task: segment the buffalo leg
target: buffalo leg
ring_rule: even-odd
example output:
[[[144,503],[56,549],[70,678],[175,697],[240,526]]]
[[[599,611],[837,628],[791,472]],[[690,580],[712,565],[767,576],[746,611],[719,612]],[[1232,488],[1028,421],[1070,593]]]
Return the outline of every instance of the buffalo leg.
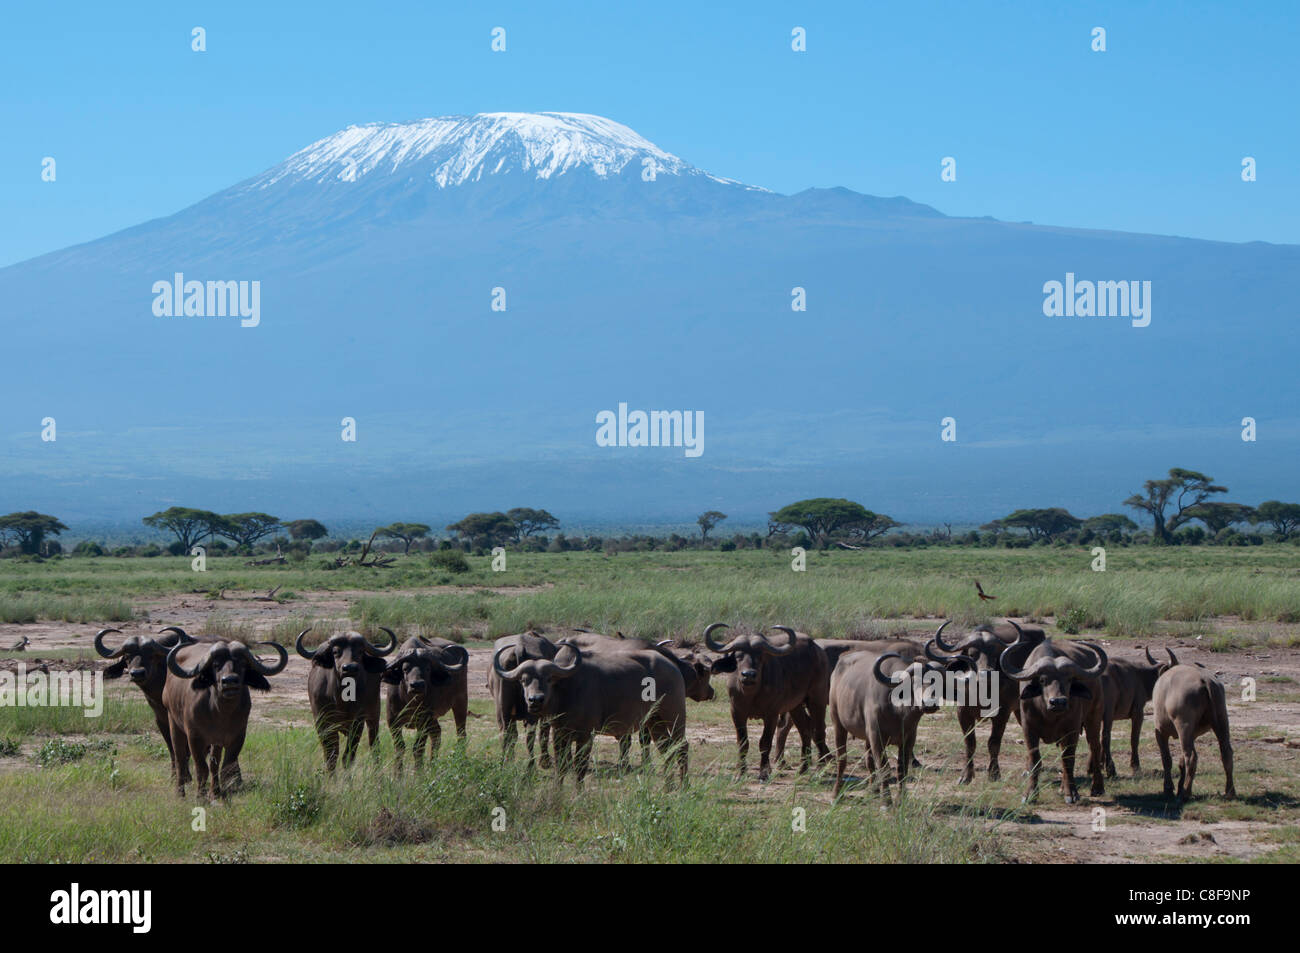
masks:
[[[468,706],[467,699],[459,699],[452,705],[452,713],[456,731],[458,744],[463,745],[466,741],[467,736],[466,731],[466,726],[468,714]]]
[[[618,737],[618,746],[619,750],[618,759],[618,767],[620,771],[627,772],[631,770],[630,759],[631,737],[629,733]]]
[[[338,732],[330,725],[320,724],[318,728],[318,738],[322,747],[327,772],[333,772],[336,766],[339,754]]]
[[[1104,760],[1109,760],[1109,748],[1101,748],[1100,726],[1095,720],[1085,721],[1083,727],[1090,753],[1094,755],[1090,760],[1093,769],[1090,796],[1096,797],[1104,795],[1104,778],[1102,770]],[[1073,738],[1077,744],[1077,733]]]
[[[974,777],[974,762],[976,750],[976,740],[975,729],[978,718],[976,709],[966,706],[960,706],[957,711],[958,723],[963,735],[963,740],[965,752],[965,763],[958,784],[968,784],[972,782]],[[993,758],[992,751],[990,751],[991,763]],[[992,774],[992,766],[989,773]]]
[[[347,726],[346,746],[344,751],[343,762],[345,768],[349,767],[354,763],[360,744],[364,726],[360,721],[354,721]]]
[[[784,755],[787,739],[794,722],[789,713],[783,713],[778,720],[778,727],[775,739],[773,761],[779,768],[783,765]]]
[[[413,744],[413,749],[414,768],[417,774],[423,770],[424,756],[428,734],[428,729],[426,724],[422,722],[416,724],[415,729],[415,736]]]
[[[831,717],[834,731],[834,739],[836,763],[836,776],[832,793],[833,798],[838,797],[842,788],[847,765],[847,739],[848,733],[832,707]]]
[[[1169,743],[1170,734],[1162,731],[1158,722],[1155,737],[1162,763],[1164,784],[1163,791],[1164,797],[1171,797],[1175,794],[1171,774],[1172,760]]]
[[[401,726],[391,722],[389,723],[390,733],[393,741],[395,754],[394,758],[395,770],[399,775],[402,770],[402,765],[406,747]]]
[[[733,711],[733,723],[737,737],[738,751],[738,777],[743,778],[746,772],[746,763],[749,746],[747,723],[746,718]]]
[[[867,730],[873,778],[879,789],[882,797],[886,803],[890,802],[888,771],[888,758],[885,737],[877,725],[869,724]]]
[[[1141,709],[1135,712],[1131,722],[1130,743],[1130,764],[1133,775],[1137,776],[1140,770],[1139,753],[1139,744],[1144,715]]]
[[[195,775],[200,799],[206,798],[209,793],[209,768],[207,760],[209,745],[200,742],[191,744],[195,765]]]
[[[1061,793],[1066,803],[1075,803],[1080,799],[1074,779],[1074,772],[1078,739],[1077,733],[1071,733],[1061,740],[1062,751],[1061,786]],[[1100,752],[1097,752],[1089,765],[1090,769],[1094,772],[1099,771]]]
[[[800,774],[804,773],[809,769],[811,761],[812,726],[810,718],[806,711],[801,706],[791,710],[788,714],[789,719],[793,722],[799,733],[800,738],[801,758]]]
[[[589,771],[594,741],[594,735],[590,733],[582,733],[574,735],[574,744],[575,750],[574,755],[576,767],[576,783],[578,787],[582,786],[585,777]]]
[[[1198,762],[1198,756],[1195,744],[1196,737],[1194,725],[1186,724],[1178,724],[1178,736],[1182,752],[1178,790],[1178,796],[1180,800],[1186,800],[1190,798]]]
[[[639,733],[639,738],[641,753],[641,767],[644,768],[648,766],[650,762],[650,755],[651,733],[648,727],[643,725]]]
[[[1003,706],[992,716],[990,736],[988,744],[989,758],[988,778],[995,781],[1000,779],[999,754],[1005,730],[1011,714],[1009,707]]]
[[[441,737],[441,728],[438,719],[432,719],[429,726],[430,756],[431,760],[437,756],[440,747]]]
[[[227,796],[242,787],[242,777],[239,769],[238,758],[245,740],[243,736],[237,736],[233,742],[222,751],[220,778],[223,793]]]
[[[164,708],[163,712],[156,711],[155,716],[156,724],[162,736],[172,762],[172,773],[175,774],[175,757],[169,724],[169,716]]]
[[[1113,779],[1118,776],[1114,763],[1111,749],[1113,717],[1107,716],[1103,721],[1101,745],[1104,758],[1105,777]],[[1094,758],[1090,758],[1089,767],[1091,773],[1094,767]]]
[[[1028,764],[1029,781],[1027,790],[1023,800],[1025,804],[1036,800],[1041,768],[1041,760],[1038,736],[1025,724],[1024,734]]]
[[[897,767],[897,774],[900,797],[903,792],[903,787],[913,758],[916,736],[916,727],[912,726],[910,730],[905,727],[900,746]]]
[[[572,761],[572,739],[571,734],[568,730],[553,729],[553,737],[555,760],[557,779],[562,783],[565,775],[570,768]]]
[[[1233,776],[1233,754],[1225,716],[1223,723],[1216,722],[1213,727],[1219,747],[1222,762],[1226,777],[1225,792],[1225,797],[1230,798],[1235,797],[1235,788]]]
[[[829,762],[831,756],[830,751],[826,743],[826,705],[807,700],[805,706],[812,730],[812,740],[818,750],[818,756],[819,762]]]
[[[540,745],[540,754],[538,762],[541,769],[549,769],[552,764],[552,757],[550,751],[553,735],[553,730],[549,723],[544,722],[535,729]]]
[[[759,780],[766,781],[770,776],[770,755],[773,736],[775,732],[777,719],[773,715],[764,719],[763,730],[759,740],[760,758]]]

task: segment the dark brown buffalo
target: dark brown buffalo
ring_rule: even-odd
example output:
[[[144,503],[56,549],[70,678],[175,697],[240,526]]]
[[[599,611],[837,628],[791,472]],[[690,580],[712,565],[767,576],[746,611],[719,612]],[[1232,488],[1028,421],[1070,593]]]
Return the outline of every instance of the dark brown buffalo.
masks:
[[[193,752],[200,796],[206,796],[210,772],[213,797],[220,797],[242,781],[237,760],[245,739],[251,706],[250,689],[269,691],[269,678],[283,670],[289,658],[285,648],[273,642],[256,643],[273,649],[280,657],[277,665],[265,665],[243,642],[216,640],[210,643],[174,646],[165,658],[169,676],[162,690],[174,749],[177,791],[183,797],[185,785],[190,779],[189,758]]]
[[[133,683],[141,690],[154,713],[156,722],[171,757],[173,775],[176,770],[168,713],[163,701],[163,690],[167,676],[167,654],[179,644],[194,644],[198,641],[176,626],[169,626],[159,631],[161,638],[136,635],[125,639],[116,649],[108,649],[103,638],[109,633],[123,634],[116,628],[102,628],[94,638],[95,651],[103,658],[117,660],[102,672],[105,679],[116,679],[127,673]]]
[[[705,629],[704,642],[718,657],[712,664],[713,673],[726,673],[732,718],[738,741],[738,772],[744,776],[749,745],[747,724],[749,720],[762,720],[759,779],[769,778],[771,745],[781,715],[788,712],[801,736],[802,770],[809,768],[811,745],[815,742],[822,760],[831,756],[825,740],[825,714],[829,699],[830,666],[826,654],[811,637],[785,626],[771,626],[787,635],[787,644],[778,645],[759,633],[738,635],[724,645],[714,642],[711,633],[718,628],[728,628],[724,623],[712,623]]]
[[[684,783],[688,757],[685,736],[685,686],[678,666],[658,650],[583,653],[578,645],[561,640],[555,660],[529,660],[507,670],[500,663],[506,648],[495,653],[492,666],[500,678],[520,684],[529,713],[552,721],[558,774],[562,778],[572,763],[576,765],[577,784],[581,785],[589,769],[595,733],[607,734],[620,740],[646,729],[665,758],[665,769],[675,760]]]
[[[1086,735],[1091,755],[1092,797],[1104,794],[1100,737],[1103,703],[1101,677],[1108,664],[1107,656],[1100,646],[1084,642],[1056,643],[1046,636],[1035,636],[1011,622],[1021,637],[1001,654],[1000,667],[1005,674],[1020,683],[1019,702],[1021,723],[1026,743],[1030,780],[1024,800],[1028,803],[1036,797],[1041,766],[1040,742],[1058,743],[1062,750],[1061,792],[1066,803],[1075,803],[1080,799],[1073,775],[1076,749],[1081,729]]]
[[[343,755],[344,768],[350,766],[354,761],[364,727],[372,753],[376,751],[380,714],[380,685],[386,666],[385,658],[396,648],[397,640],[392,630],[380,626],[389,638],[387,645],[371,644],[358,632],[337,633],[313,649],[306,648],[303,641],[311,629],[304,629],[297,638],[295,648],[300,656],[312,662],[307,685],[309,701],[328,772],[334,770],[339,756],[340,734],[347,740]]]
[[[417,771],[422,768],[426,739],[431,757],[435,756],[440,745],[441,729],[438,719],[448,711],[452,713],[459,741],[465,741],[468,706],[467,677],[469,655],[464,647],[441,638],[428,639],[418,636],[407,640],[388,664],[382,678],[387,684],[387,717],[395,748],[396,769],[400,772],[405,748],[403,729],[409,727],[415,729],[414,756]]]
[[[1118,777],[1112,757],[1111,739],[1113,722],[1129,720],[1131,724],[1130,753],[1130,766],[1135,776],[1140,771],[1139,752],[1139,741],[1145,713],[1145,705],[1151,699],[1156,681],[1161,670],[1161,664],[1145,649],[1147,666],[1140,662],[1112,657],[1102,677],[1102,685],[1104,694],[1102,740],[1105,771],[1108,778]]]
[[[534,767],[534,739],[540,735],[540,756],[538,762],[543,769],[549,767],[551,762],[549,747],[550,727],[546,724],[539,724],[536,716],[529,713],[519,682],[500,678],[494,665],[488,670],[487,686],[495,704],[496,717],[502,740],[502,754],[505,759],[512,757],[518,734],[517,723],[524,722],[529,769]],[[503,669],[512,669],[528,660],[553,660],[557,650],[555,645],[546,637],[530,629],[524,633],[501,637],[494,641],[493,657],[500,657]]]
[[[1170,737],[1178,736],[1181,753],[1177,798],[1183,802],[1191,796],[1198,760],[1195,744],[1196,738],[1211,730],[1216,736],[1226,777],[1224,797],[1235,797],[1232,751],[1224,687],[1212,673],[1186,664],[1180,664],[1172,651],[1166,649],[1171,663],[1162,665],[1153,692],[1153,702],[1156,740],[1162,761],[1165,797],[1173,797],[1175,793],[1171,775]]]
[[[965,762],[959,783],[966,784],[974,780],[976,740],[975,730],[978,721],[988,719],[990,723],[988,778],[997,781],[1000,777],[999,754],[1006,726],[1012,714],[1019,721],[1019,684],[1001,670],[1000,659],[1006,648],[1017,640],[1017,628],[1010,624],[976,626],[969,634],[951,644],[944,642],[942,636],[944,624],[926,646],[925,653],[930,659],[942,662],[954,656],[965,656],[975,663],[975,677],[989,682],[993,701],[992,709],[969,703],[955,706],[965,748]],[[1046,636],[1041,628],[1025,626],[1021,628],[1027,639],[1036,639]]]

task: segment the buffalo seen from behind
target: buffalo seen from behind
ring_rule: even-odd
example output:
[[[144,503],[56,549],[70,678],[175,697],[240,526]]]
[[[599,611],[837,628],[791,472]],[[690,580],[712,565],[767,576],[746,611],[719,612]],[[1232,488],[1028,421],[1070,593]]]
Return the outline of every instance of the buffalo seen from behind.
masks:
[[[346,740],[343,761],[345,768],[354,761],[364,728],[372,751],[376,751],[380,714],[380,683],[387,666],[385,659],[396,647],[397,639],[392,630],[380,627],[390,638],[387,645],[372,644],[357,632],[335,634],[312,650],[303,643],[311,628],[305,629],[296,638],[295,649],[298,654],[312,663],[307,686],[308,699],[328,771],[334,770],[339,757],[340,735]]]
[[[1182,802],[1190,797],[1198,760],[1195,742],[1200,735],[1212,731],[1217,740],[1226,777],[1224,797],[1235,797],[1232,750],[1224,686],[1213,674],[1200,668],[1180,663],[1172,651],[1165,649],[1170,660],[1168,665],[1161,664],[1153,692],[1155,736],[1162,762],[1165,797],[1173,797],[1175,793],[1171,775],[1172,761],[1169,740],[1177,736],[1181,750],[1177,797]]]

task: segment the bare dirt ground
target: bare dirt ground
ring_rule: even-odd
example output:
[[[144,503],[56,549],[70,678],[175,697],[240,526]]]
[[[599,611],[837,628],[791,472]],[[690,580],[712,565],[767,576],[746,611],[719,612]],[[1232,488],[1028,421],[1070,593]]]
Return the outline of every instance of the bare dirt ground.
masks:
[[[1168,645],[1183,662],[1199,662],[1217,673],[1227,688],[1240,796],[1236,803],[1221,800],[1223,776],[1212,735],[1201,738],[1196,800],[1182,814],[1160,799],[1159,759],[1149,713],[1141,739],[1142,773],[1132,780],[1128,766],[1128,722],[1116,723],[1113,750],[1120,777],[1101,798],[1086,797],[1087,779],[1080,776],[1081,804],[1064,805],[1057,790],[1059,754],[1055,747],[1046,748],[1039,802],[1026,812],[987,823],[990,838],[999,840],[1008,859],[1045,862],[1123,863],[1136,861],[1253,859],[1277,847],[1280,831],[1295,836],[1300,810],[1300,648],[1266,646],[1229,652],[1209,652],[1209,637],[1114,640],[1094,637],[1116,656],[1141,658],[1143,646],[1162,658]],[[917,754],[924,767],[915,773],[908,796],[929,796],[972,807],[1004,804],[1009,813],[1019,807],[1025,749],[1017,725],[1009,724],[1002,752],[1003,781],[991,785],[984,776],[987,730],[980,727],[976,783],[960,789],[955,783],[962,746],[953,716],[942,712],[921,722]],[[220,602],[192,595],[140,601],[135,608],[144,615],[118,626],[126,635],[156,632],[162,625],[179,625],[199,633],[215,611],[227,622],[263,632],[290,618],[313,617],[324,627],[348,628],[348,606],[365,592],[301,592],[292,606],[253,600],[254,593],[228,593]],[[0,646],[9,646],[25,636],[32,640],[27,652],[0,659],[0,668],[13,670],[20,658],[30,670],[43,662],[51,668],[81,667],[68,650],[90,652],[95,626],[45,622],[33,624],[0,624]],[[717,678],[718,700],[693,707],[688,733],[693,772],[731,773],[735,765],[735,737],[726,708],[725,688]],[[305,693],[309,663],[291,653],[287,670],[274,679],[274,691],[254,704],[254,718],[268,724],[310,725]],[[482,643],[470,643],[469,687],[479,732],[495,732],[486,685],[492,650]],[[798,734],[791,734],[788,766],[764,785],[752,780],[737,791],[739,797],[789,798],[794,787]],[[760,723],[751,723],[751,778],[757,765]],[[923,620],[897,620],[919,637],[934,630]],[[861,742],[853,741],[849,751],[859,777],[864,776]],[[1242,678],[1255,679],[1256,700],[1242,701]],[[864,793],[854,793],[866,811],[879,809]],[[598,753],[602,761],[611,758],[613,745],[605,739]],[[1082,774],[1087,754],[1081,741],[1077,773]],[[811,796],[829,801],[829,782]],[[1098,807],[1103,810],[1104,829],[1098,829]]]

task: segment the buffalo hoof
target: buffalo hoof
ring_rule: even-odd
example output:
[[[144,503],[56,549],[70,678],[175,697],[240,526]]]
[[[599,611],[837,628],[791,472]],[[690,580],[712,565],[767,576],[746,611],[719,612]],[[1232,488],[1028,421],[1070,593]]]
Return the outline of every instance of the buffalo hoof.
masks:
[[[770,772],[765,769],[761,769],[758,774],[758,780],[765,783],[770,780]]]
[[[1069,793],[1064,796],[1065,803],[1070,804],[1078,803],[1080,799],[1078,793]]]
[[[1175,792],[1172,786],[1166,786],[1163,790],[1163,796],[1166,798],[1172,798],[1175,796]]]
[[[988,773],[988,777],[990,781],[995,781],[1000,780],[1000,768],[995,764],[989,766]]]
[[[1090,790],[1090,797],[1102,797],[1105,793],[1103,784],[1094,784]]]
[[[958,781],[958,784],[963,785],[971,784],[973,781],[973,773],[962,773]]]

